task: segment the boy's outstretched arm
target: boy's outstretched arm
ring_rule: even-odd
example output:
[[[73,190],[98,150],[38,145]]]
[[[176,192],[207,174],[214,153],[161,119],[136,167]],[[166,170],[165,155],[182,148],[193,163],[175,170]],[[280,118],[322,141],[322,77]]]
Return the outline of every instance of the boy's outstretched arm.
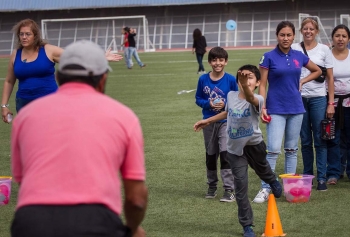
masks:
[[[238,71],[237,76],[238,74],[238,80],[243,90],[246,100],[251,104],[257,107],[259,106],[259,100],[254,96],[254,92],[252,90],[249,85],[248,80],[249,77],[254,75],[253,73],[249,72],[250,73]]]
[[[227,112],[225,111],[222,112],[216,115],[206,119],[202,120],[199,121],[194,124],[194,131],[198,132],[199,131],[203,128],[214,122],[220,121],[226,119],[227,119]]]

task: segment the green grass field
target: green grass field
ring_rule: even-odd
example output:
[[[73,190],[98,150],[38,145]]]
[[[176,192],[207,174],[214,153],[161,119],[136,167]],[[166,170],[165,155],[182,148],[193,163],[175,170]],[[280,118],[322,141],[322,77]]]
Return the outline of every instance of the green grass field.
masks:
[[[133,109],[141,120],[145,141],[145,145],[147,176],[147,185],[149,189],[149,203],[146,218],[142,224],[149,237],[237,237],[242,236],[242,227],[238,224],[236,203],[220,203],[218,198],[211,200],[203,198],[207,189],[206,180],[204,148],[202,132],[195,133],[192,128],[194,123],[201,118],[201,110],[195,103],[194,92],[178,95],[177,91],[195,89],[197,84],[198,76],[196,72],[198,67],[194,55],[189,52],[171,52],[139,53],[142,60],[148,66],[141,70],[136,64],[132,70],[127,70],[123,62],[111,63],[113,71],[109,76],[106,94],[120,101]],[[287,202],[284,197],[276,200],[284,232],[290,237],[350,237],[349,221],[350,185],[349,180],[342,180],[335,186],[329,186],[327,192],[318,192],[313,188],[310,202],[294,204]],[[247,63],[257,65],[262,54],[265,50],[231,50],[229,54],[229,61],[225,71],[235,75],[238,67]],[[0,122],[0,175],[10,175],[10,135],[11,125]],[[13,217],[17,196],[18,186],[13,184],[11,200],[9,205],[0,207],[0,237],[10,237],[9,228]],[[258,204],[252,203],[255,219],[255,230],[258,237],[264,232],[267,204]],[[254,172],[250,168],[249,173],[249,196],[252,201],[260,187],[260,181]],[[0,79],[5,77],[8,59],[0,59]],[[284,162],[282,154],[278,160],[276,174],[282,174]],[[298,172],[302,173],[302,161],[299,151],[298,162]],[[14,111],[14,102],[15,92],[10,99],[10,108]],[[220,180],[218,192],[222,194],[222,184]],[[0,90],[2,91],[3,79],[0,82]],[[209,71],[209,65],[205,63],[205,69]],[[261,125],[262,130],[265,134],[265,126]]]

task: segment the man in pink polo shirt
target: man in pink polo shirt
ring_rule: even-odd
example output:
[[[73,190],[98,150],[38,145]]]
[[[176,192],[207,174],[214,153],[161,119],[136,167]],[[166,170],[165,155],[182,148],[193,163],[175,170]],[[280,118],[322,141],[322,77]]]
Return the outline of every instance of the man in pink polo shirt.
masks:
[[[60,87],[56,93],[38,99],[22,109],[13,122],[11,146],[12,150],[12,170],[15,181],[20,184],[17,207],[11,230],[13,237],[36,237],[117,236],[145,236],[145,232],[140,226],[145,214],[147,203],[147,189],[145,185],[145,172],[143,138],[139,120],[129,108],[103,94],[106,84],[107,74],[110,69],[103,50],[96,44],[89,41],[79,41],[68,46],[61,55],[59,67],[56,77]],[[125,225],[121,222],[122,204],[124,205]],[[124,188],[124,203],[121,195],[122,183]]]

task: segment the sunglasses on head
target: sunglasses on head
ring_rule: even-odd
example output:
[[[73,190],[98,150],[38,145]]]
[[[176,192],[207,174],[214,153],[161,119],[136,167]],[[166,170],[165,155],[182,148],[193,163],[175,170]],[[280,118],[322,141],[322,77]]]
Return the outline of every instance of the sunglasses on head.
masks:
[[[318,23],[317,17],[307,17],[303,19],[303,23],[305,20],[311,20],[317,23]]]

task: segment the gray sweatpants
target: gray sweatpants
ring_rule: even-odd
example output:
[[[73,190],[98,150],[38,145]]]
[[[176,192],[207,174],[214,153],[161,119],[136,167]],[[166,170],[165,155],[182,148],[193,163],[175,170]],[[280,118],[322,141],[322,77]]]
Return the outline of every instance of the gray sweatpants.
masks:
[[[271,183],[273,181],[277,179],[271,168],[266,158],[266,146],[263,140],[260,144],[254,145],[248,145],[244,147],[244,152],[242,156],[239,156],[229,153],[227,155],[228,160],[231,166],[233,177],[234,175],[235,192],[236,200],[238,207],[238,218],[240,223],[243,227],[253,224],[253,214],[249,199],[248,198],[248,164],[255,172],[259,177],[259,178],[267,183]]]
[[[224,123],[217,122],[209,125],[203,129],[204,140],[206,151],[206,157],[207,179],[207,183],[209,186],[209,188],[216,188],[218,183],[217,166],[217,162],[219,156],[220,158],[220,172],[223,183],[223,189],[234,191],[234,183],[231,169],[230,165],[227,160],[227,145],[226,122]]]

